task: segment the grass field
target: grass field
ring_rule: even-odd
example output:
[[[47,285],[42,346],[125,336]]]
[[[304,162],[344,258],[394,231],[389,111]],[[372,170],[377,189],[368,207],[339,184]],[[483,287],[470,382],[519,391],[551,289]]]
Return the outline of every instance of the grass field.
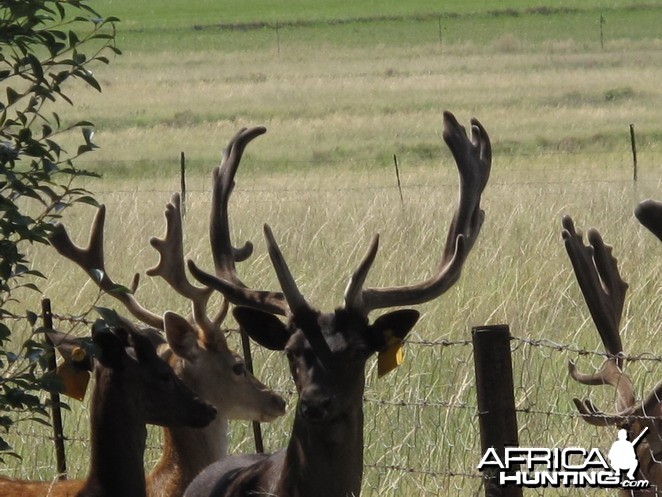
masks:
[[[75,107],[61,110],[71,120],[85,118],[97,123],[96,141],[102,148],[81,165],[104,173],[104,179],[88,183],[109,210],[106,241],[109,272],[123,283],[156,261],[146,239],[163,231],[162,208],[178,185],[179,153],[187,152],[189,176],[188,214],[185,222],[187,255],[209,268],[206,236],[208,175],[226,141],[242,126],[267,125],[268,133],[251,144],[239,174],[231,209],[235,240],[254,240],[257,255],[239,269],[246,282],[259,287],[276,288],[261,234],[262,223],[270,223],[305,295],[325,310],[339,304],[348,277],[375,232],[380,232],[382,245],[368,284],[376,287],[418,281],[435,269],[456,193],[456,172],[441,139],[441,111],[453,110],[464,123],[476,115],[493,138],[493,173],[485,195],[486,224],[460,282],[447,295],[420,308],[424,315],[408,347],[405,365],[379,382],[370,377],[367,391],[364,496],[473,495],[481,484],[474,468],[480,457],[471,347],[464,344],[472,325],[509,323],[516,340],[513,344],[520,441],[524,445],[609,446],[615,433],[587,426],[573,414],[572,397],[588,395],[588,390],[567,380],[566,363],[575,358],[586,371],[599,366],[601,357],[572,350],[600,351],[598,339],[582,300],[560,240],[560,216],[571,213],[580,227],[597,226],[613,246],[630,289],[623,322],[626,351],[660,356],[656,339],[662,328],[661,247],[633,218],[632,209],[641,198],[662,197],[661,150],[662,66],[662,5],[625,2],[559,2],[548,12],[532,1],[508,1],[509,14],[502,2],[447,2],[442,10],[432,2],[270,2],[268,8],[249,2],[169,2],[167,12],[160,4],[104,0],[98,9],[123,19],[118,39],[125,54],[97,72],[104,93],[81,91]],[[41,246],[32,255],[38,266],[50,279],[40,285],[58,312],[79,314],[97,298],[95,290],[78,269]],[[53,456],[40,427],[21,427],[14,441],[25,460],[9,463],[3,474],[37,478],[53,477]],[[258,376],[290,396],[289,416],[264,429],[270,451],[285,444],[295,400],[282,356],[257,351]],[[87,465],[85,405],[75,404],[66,418],[71,472],[82,477]],[[137,295],[152,309],[186,311],[186,303],[176,299],[158,283],[145,278]],[[641,397],[660,377],[659,361],[634,361],[628,366]],[[82,207],[67,214],[66,223],[83,243],[94,209]],[[629,124],[637,130],[640,182],[632,183]],[[251,450],[249,426],[237,422],[232,435],[234,450]],[[399,156],[405,204],[401,206],[392,168],[392,154]],[[256,29],[218,29],[218,23],[271,23]],[[591,396],[608,409],[614,394],[607,389]],[[36,310],[39,299],[26,293],[21,305]],[[530,344],[545,339],[570,346],[553,348]],[[599,15],[606,17],[604,47],[600,46]],[[159,456],[156,431],[147,464]],[[332,22],[363,17],[362,22]],[[548,489],[543,495],[568,495]]]

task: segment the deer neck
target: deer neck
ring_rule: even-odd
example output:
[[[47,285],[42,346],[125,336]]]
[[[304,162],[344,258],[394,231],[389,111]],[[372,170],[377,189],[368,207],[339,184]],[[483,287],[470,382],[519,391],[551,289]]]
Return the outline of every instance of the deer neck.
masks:
[[[215,419],[206,427],[198,429],[188,427],[164,428],[163,450],[161,458],[148,477],[148,497],[162,497],[174,495],[183,495],[185,489],[190,483],[204,468],[223,457],[227,454],[227,419],[226,414],[219,410]]]
[[[361,398],[353,408],[331,422],[310,423],[306,421],[297,413],[291,437],[286,452],[284,465],[280,483],[282,495],[304,496],[313,495],[320,497],[359,497],[363,470],[363,408]]]
[[[95,374],[96,385],[91,404],[91,462],[87,480],[79,496],[90,497],[109,497],[113,496],[132,497],[146,497],[143,459],[147,432],[145,414],[141,405],[141,399],[127,389],[121,373],[97,365]]]

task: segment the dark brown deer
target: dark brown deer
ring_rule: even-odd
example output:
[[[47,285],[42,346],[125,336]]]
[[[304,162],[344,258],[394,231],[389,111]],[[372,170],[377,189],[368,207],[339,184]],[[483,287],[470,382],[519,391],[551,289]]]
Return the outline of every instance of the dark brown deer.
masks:
[[[378,237],[374,238],[367,253],[350,279],[344,298],[344,305],[330,313],[322,313],[313,308],[300,293],[269,227],[264,226],[269,254],[283,293],[247,289],[234,272],[213,276],[201,271],[190,261],[189,267],[193,275],[204,284],[216,288],[231,302],[238,305],[233,314],[241,326],[253,339],[270,350],[285,350],[299,397],[294,424],[287,448],[273,455],[247,455],[227,458],[207,468],[187,489],[185,497],[269,495],[280,497],[310,496],[321,497],[359,496],[361,489],[363,466],[363,398],[366,362],[375,353],[387,354],[396,349],[418,320],[419,311],[409,309],[393,311],[382,315],[370,323],[367,317],[372,310],[425,303],[441,295],[457,281],[462,267],[478,235],[484,219],[479,203],[490,172],[491,148],[487,132],[477,120],[472,120],[472,140],[450,112],[445,112],[443,137],[453,154],[460,174],[460,196],[438,270],[429,280],[410,286],[383,288],[364,288],[366,277],[377,253]],[[276,315],[287,316],[286,325]]]
[[[214,317],[207,314],[208,301],[213,289],[191,285],[185,273],[180,197],[176,193],[166,207],[166,233],[164,239],[152,238],[150,242],[160,255],[158,265],[146,271],[149,276],[160,276],[180,295],[191,301],[193,320],[188,320],[169,310],[162,316],[149,311],[139,303],[133,292],[124,291],[115,284],[105,269],[103,243],[105,208],[101,207],[95,217],[87,247],[81,249],[73,243],[62,225],[56,227],[51,243],[60,254],[78,264],[103,291],[122,302],[133,316],[150,327],[165,331],[168,344],[159,348],[160,355],[167,360],[181,379],[201,397],[213,404],[219,412],[216,419],[202,430],[183,427],[164,429],[164,448],[161,459],[148,477],[148,496],[153,497],[181,496],[186,487],[201,470],[227,454],[228,419],[244,419],[263,422],[271,421],[285,412],[285,401],[266,387],[247,371],[243,359],[229,348],[221,326],[228,309],[226,301]],[[231,246],[227,205],[234,186],[234,178],[246,145],[267,130],[257,127],[242,130],[234,136],[224,151],[222,162],[213,172],[212,206],[210,220],[210,237],[217,274],[235,271],[235,262],[247,259],[253,251],[249,241],[239,250]],[[138,286],[134,278],[133,290]]]
[[[93,341],[99,351],[94,369],[95,387],[92,398],[90,418],[91,430],[91,455],[89,472],[86,480],[40,482],[0,479],[0,496],[8,497],[146,497],[146,489],[143,458],[147,433],[145,424],[168,426],[192,426],[200,428],[208,424],[215,415],[215,409],[195,396],[174,374],[171,368],[157,356],[153,344],[146,338],[134,332],[118,329],[114,331],[101,331],[93,333]]]
[[[623,347],[620,335],[620,323],[628,285],[622,279],[618,270],[616,258],[612,254],[612,247],[605,244],[599,232],[593,228],[588,231],[588,245],[584,245],[582,235],[576,231],[572,219],[566,215],[563,220],[563,239],[578,282],[594,323],[599,333],[607,355],[599,371],[593,374],[583,374],[578,372],[574,363],[569,364],[569,375],[578,382],[588,385],[609,385],[616,390],[615,413],[604,414],[588,399],[574,399],[575,404],[583,419],[592,425],[603,426],[616,426],[627,431],[627,440],[633,441],[647,429],[644,440],[635,447],[639,467],[636,479],[650,481],[649,489],[623,490],[623,495],[642,497],[662,495],[662,382],[658,383],[644,400],[637,404],[633,384],[629,376],[623,372]]]

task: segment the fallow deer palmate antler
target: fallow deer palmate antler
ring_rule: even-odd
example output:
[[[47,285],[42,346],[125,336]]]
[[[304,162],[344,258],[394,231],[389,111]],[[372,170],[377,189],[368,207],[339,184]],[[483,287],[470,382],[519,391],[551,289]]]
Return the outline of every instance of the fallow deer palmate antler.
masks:
[[[658,383],[640,403],[636,402],[634,386],[630,377],[623,372],[623,349],[620,333],[620,322],[628,286],[619,275],[616,258],[612,254],[612,247],[605,244],[599,232],[593,228],[588,231],[588,245],[584,245],[582,234],[577,231],[571,218],[567,215],[563,220],[563,240],[584,298],[607,354],[607,358],[597,373],[591,374],[579,373],[574,363],[569,362],[569,374],[575,380],[586,385],[608,385],[616,389],[615,412],[605,413],[599,410],[590,399],[572,399],[583,420],[593,425],[602,426],[617,426],[628,429],[630,440],[634,440],[644,429],[648,429],[645,442],[635,447],[643,476],[658,488],[662,488],[662,466],[657,459],[662,452],[662,432],[661,417],[662,381]],[[644,491],[635,495],[655,495]]]

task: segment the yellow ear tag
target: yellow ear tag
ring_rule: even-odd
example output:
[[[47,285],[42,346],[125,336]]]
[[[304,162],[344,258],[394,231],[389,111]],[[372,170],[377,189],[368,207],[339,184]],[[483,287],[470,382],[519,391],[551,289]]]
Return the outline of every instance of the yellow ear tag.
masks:
[[[63,385],[63,394],[80,401],[84,399],[90,377],[90,372],[77,368],[69,361],[65,361],[56,368],[56,375]],[[75,348],[70,356],[73,361],[82,361],[86,356],[85,351],[80,348]]]
[[[390,335],[385,346],[378,354],[378,378],[382,377],[394,369],[402,364],[404,360],[403,345],[402,341],[388,332]]]

